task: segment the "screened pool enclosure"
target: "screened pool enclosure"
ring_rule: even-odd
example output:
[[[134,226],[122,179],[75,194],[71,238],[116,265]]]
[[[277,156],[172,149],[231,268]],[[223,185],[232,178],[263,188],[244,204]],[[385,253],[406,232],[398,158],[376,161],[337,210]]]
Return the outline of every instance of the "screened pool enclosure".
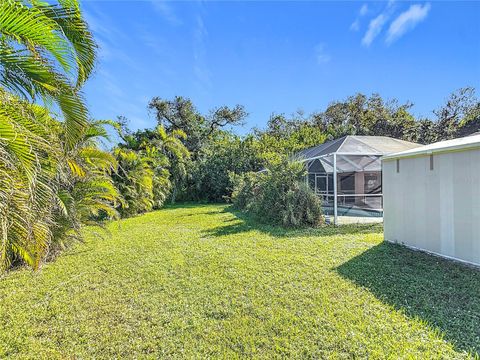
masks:
[[[296,155],[300,161],[305,162],[308,172],[306,181],[321,199],[325,214],[333,216],[336,224],[338,216],[373,217],[383,217],[382,172],[381,156],[419,147],[419,144],[381,136],[346,136],[302,151]]]

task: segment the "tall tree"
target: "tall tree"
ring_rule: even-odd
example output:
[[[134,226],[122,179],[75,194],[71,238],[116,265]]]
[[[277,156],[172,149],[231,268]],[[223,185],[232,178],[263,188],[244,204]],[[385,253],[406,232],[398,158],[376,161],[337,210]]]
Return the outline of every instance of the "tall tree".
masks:
[[[367,135],[388,136],[410,140],[412,129],[416,127],[415,119],[409,111],[413,105],[412,103],[399,104],[397,100],[385,100],[378,94],[373,94],[369,97],[360,93],[346,99],[345,101],[335,102],[329,105],[324,112],[312,115],[312,122],[331,135],[332,139],[347,135]]]
[[[229,125],[237,125],[242,123],[247,114],[243,106],[237,105],[232,108],[225,106],[212,109],[207,115],[201,115],[189,99],[177,96],[172,100],[165,100],[158,97],[153,98],[149,104],[149,108],[155,111],[158,124],[164,126],[167,132],[171,132],[175,130],[182,130],[186,135],[185,145],[195,158],[209,137],[217,130],[225,127]]]
[[[437,118],[437,136],[438,140],[450,139],[459,136],[465,136],[480,130],[480,99],[476,97],[474,88],[470,87],[465,87],[453,92],[446,101],[446,103],[434,112]]]

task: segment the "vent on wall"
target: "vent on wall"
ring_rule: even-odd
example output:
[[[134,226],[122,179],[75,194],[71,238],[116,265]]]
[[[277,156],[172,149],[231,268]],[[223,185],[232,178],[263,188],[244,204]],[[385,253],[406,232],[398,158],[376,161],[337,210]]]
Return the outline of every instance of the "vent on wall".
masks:
[[[396,172],[399,173],[400,171],[400,160],[398,159],[396,159]]]
[[[430,169],[431,171],[434,170],[434,163],[433,154],[430,154]]]

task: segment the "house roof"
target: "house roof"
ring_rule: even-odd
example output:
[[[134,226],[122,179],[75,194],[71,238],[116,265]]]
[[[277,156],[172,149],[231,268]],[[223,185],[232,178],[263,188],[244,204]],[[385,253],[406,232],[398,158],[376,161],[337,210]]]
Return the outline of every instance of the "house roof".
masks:
[[[480,134],[473,134],[473,135],[465,137],[449,140],[438,142],[423,146],[404,151],[391,154],[382,158],[385,160],[395,159],[409,157],[424,156],[437,153],[443,153],[457,151],[461,151],[473,149],[480,149]]]
[[[303,150],[296,154],[296,157],[303,161],[312,160],[323,156],[332,154],[345,155],[376,155],[380,156],[416,148],[422,145],[384,136],[359,136],[349,135],[322,144],[318,146]]]

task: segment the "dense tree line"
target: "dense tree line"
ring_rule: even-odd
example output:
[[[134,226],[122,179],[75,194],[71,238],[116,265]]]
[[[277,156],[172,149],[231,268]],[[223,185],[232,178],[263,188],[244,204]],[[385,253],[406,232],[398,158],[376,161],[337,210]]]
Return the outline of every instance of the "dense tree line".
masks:
[[[473,88],[466,87],[452,93],[443,106],[433,112],[433,119],[417,118],[411,113],[412,103],[401,104],[396,100],[386,100],[376,93],[370,96],[357,94],[342,101],[332,102],[324,111],[306,115],[300,111],[290,116],[282,114],[272,114],[265,129],[255,129],[245,137],[237,135],[232,127],[241,124],[247,115],[245,109],[240,105],[230,108],[224,106],[210,111],[208,115],[201,115],[190,100],[179,97],[172,100],[153,99],[148,107],[155,111],[158,124],[172,130],[182,130],[186,136],[184,143],[191,153],[191,157],[184,162],[186,169],[185,175],[174,180],[176,191],[175,200],[214,201],[222,201],[230,195],[233,186],[231,173],[236,174],[259,170],[268,165],[275,164],[298,151],[346,135],[370,135],[387,136],[424,144],[468,135],[480,130],[480,103]],[[147,134],[148,130],[138,133]]]

